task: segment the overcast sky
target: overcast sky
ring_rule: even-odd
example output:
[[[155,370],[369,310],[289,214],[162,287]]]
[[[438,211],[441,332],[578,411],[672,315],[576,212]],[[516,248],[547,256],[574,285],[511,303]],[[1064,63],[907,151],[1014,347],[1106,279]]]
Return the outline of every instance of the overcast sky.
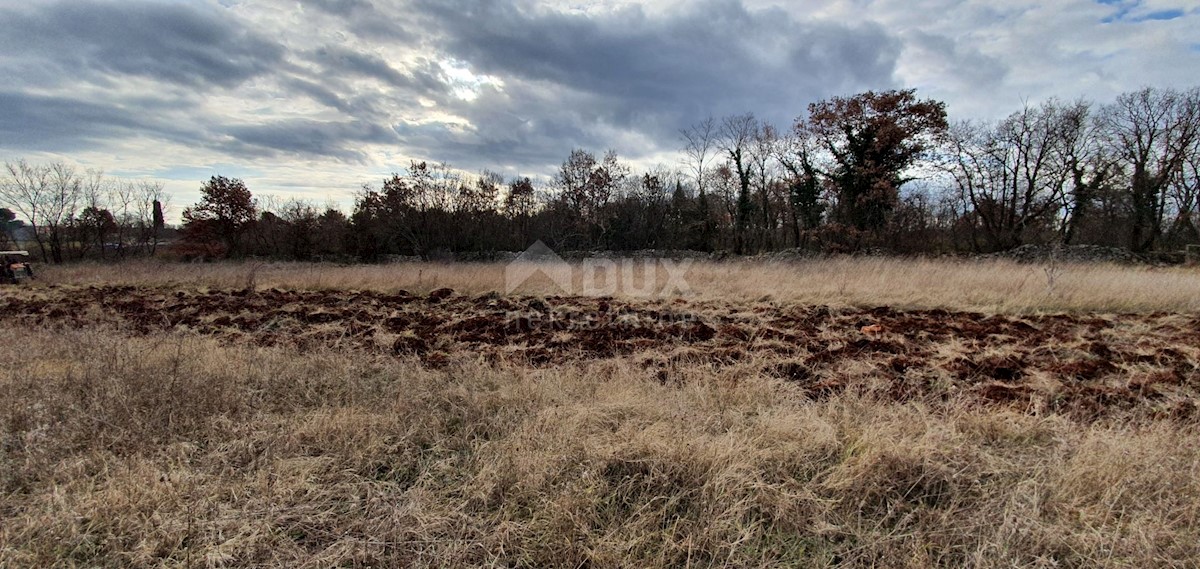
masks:
[[[999,117],[1052,96],[1110,101],[1116,94],[1146,86],[1186,88],[1200,84],[1200,11],[1193,0],[815,0],[811,1],[723,0],[608,2],[585,0],[180,0],[62,1],[0,0],[0,159],[64,160],[120,176],[163,180],[173,195],[174,214],[198,198],[199,185],[214,173],[244,178],[255,195],[293,196],[349,208],[354,190],[416,160],[444,161],[472,173],[487,168],[505,175],[549,176],[574,148],[615,151],[639,166],[676,165],[680,129],[706,117],[752,112],[784,129],[813,101],[834,95],[904,87],[947,102],[952,119]]]

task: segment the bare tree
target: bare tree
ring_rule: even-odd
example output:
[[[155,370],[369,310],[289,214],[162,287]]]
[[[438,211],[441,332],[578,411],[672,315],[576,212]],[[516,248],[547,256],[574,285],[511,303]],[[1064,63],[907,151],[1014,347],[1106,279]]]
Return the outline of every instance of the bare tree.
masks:
[[[1169,190],[1170,204],[1173,210],[1174,216],[1167,235],[1175,244],[1194,244],[1200,241],[1200,230],[1197,226],[1197,215],[1200,211],[1200,152],[1200,137],[1199,136],[1188,153],[1177,175],[1173,177]]]
[[[485,213],[494,212],[497,208],[500,189],[504,182],[502,175],[484,169],[475,180],[473,184],[460,184],[454,205],[456,211],[467,218],[476,217]]]
[[[314,204],[307,201],[295,199],[289,199],[282,204],[277,212],[283,227],[282,243],[283,249],[279,252],[289,258],[299,260],[312,260],[318,248],[318,229],[320,222],[320,213]]]
[[[41,225],[47,232],[53,261],[61,264],[64,260],[65,247],[68,245],[66,237],[67,231],[75,219],[79,202],[85,191],[85,185],[89,189],[102,183],[103,176],[96,172],[88,172],[86,178],[79,175],[74,167],[62,162],[55,162],[49,165],[50,175],[50,187],[42,211]]]
[[[577,148],[560,167],[552,183],[559,191],[557,200],[563,207],[560,240],[577,247],[591,247],[603,243],[610,229],[609,220],[605,214],[606,208],[622,191],[630,174],[630,169],[620,161],[615,151],[609,150],[601,160],[597,160],[593,153]]]
[[[684,150],[689,174],[695,182],[698,193],[702,194],[706,193],[709,173],[718,135],[718,125],[711,116],[680,132],[685,144]]]
[[[503,178],[500,174],[485,170],[471,183],[464,183],[460,185],[455,203],[455,209],[452,216],[455,224],[459,229],[455,243],[460,247],[465,246],[475,251],[494,250],[498,243],[495,227],[500,190],[504,182]]]
[[[738,191],[736,199],[734,228],[735,252],[739,254],[747,252],[749,245],[747,238],[753,212],[753,204],[751,196],[751,180],[752,174],[750,156],[750,148],[758,134],[759,123],[752,113],[727,117],[721,123],[716,146],[722,150],[737,177]]]
[[[537,206],[536,193],[532,180],[528,177],[521,177],[510,180],[503,202],[502,210],[504,215],[512,223],[516,239],[519,247],[523,248],[529,244],[529,229],[530,221],[534,214]]]
[[[143,253],[152,256],[156,254],[159,238],[165,227],[165,212],[168,207],[170,196],[165,191],[164,186],[161,182],[151,181],[141,181],[136,184],[133,199],[133,217],[132,221],[137,242]]]
[[[1131,249],[1142,252],[1152,249],[1162,236],[1169,189],[1173,178],[1182,169],[1200,134],[1200,88],[1181,93],[1171,89],[1147,88],[1119,96],[1117,100],[1103,109],[1101,119],[1110,151],[1120,158],[1131,208],[1129,241]]]
[[[994,125],[957,124],[949,138],[951,148],[950,169],[962,199],[968,203],[993,248],[1006,249],[1022,244],[1031,228],[1050,226],[1063,202],[1067,187],[1073,177],[1070,137],[1075,121],[1068,108],[1053,100],[1038,107],[1028,106]]]
[[[116,229],[114,237],[115,255],[119,258],[125,257],[129,252],[130,243],[136,231],[137,219],[134,212],[138,189],[136,182],[125,180],[117,180],[113,184],[109,194],[109,210],[116,222]]]
[[[758,193],[759,233],[758,243],[761,249],[770,249],[774,247],[774,236],[778,225],[775,215],[779,208],[775,207],[781,186],[778,181],[777,147],[781,144],[781,140],[774,127],[763,122],[755,133],[750,148],[750,163]]]
[[[1059,123],[1065,163],[1070,173],[1070,188],[1063,196],[1064,221],[1062,228],[1062,243],[1069,244],[1075,240],[1083,221],[1088,218],[1100,193],[1108,188],[1118,171],[1118,166],[1104,144],[1100,126],[1088,102],[1080,100],[1063,107]]]
[[[823,197],[824,189],[823,179],[829,176],[820,169],[822,147],[816,137],[803,128],[796,128],[787,136],[782,138],[776,148],[777,154],[776,158],[787,172],[788,209],[791,222],[794,246],[801,247],[806,246],[808,233],[820,225],[826,209],[826,202]]]
[[[88,256],[94,245],[98,258],[105,259],[106,249],[111,237],[119,232],[118,223],[110,208],[119,181],[106,177],[101,170],[87,170],[79,179],[80,188],[79,197],[82,207],[78,214],[67,218],[68,230],[72,235],[66,242],[66,248],[74,259],[82,259]]]
[[[27,222],[44,261],[49,261],[50,256],[40,226],[43,208],[50,190],[50,169],[41,165],[33,165],[22,159],[15,162],[5,162],[7,176],[0,183],[0,199]]]
[[[74,168],[62,162],[56,162],[46,166],[32,165],[22,159],[14,163],[6,163],[8,177],[0,187],[0,198],[28,221],[44,261],[58,263],[64,261],[64,247],[68,243],[65,233],[75,219],[79,202],[84,191],[84,179],[79,176]]]

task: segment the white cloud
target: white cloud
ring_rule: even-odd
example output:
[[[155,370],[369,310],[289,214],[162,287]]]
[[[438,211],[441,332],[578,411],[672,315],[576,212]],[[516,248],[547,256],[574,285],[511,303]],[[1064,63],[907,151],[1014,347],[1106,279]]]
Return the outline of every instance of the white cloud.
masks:
[[[191,203],[207,172],[244,176],[253,191],[348,203],[353,190],[417,159],[445,160],[470,172],[487,167],[506,174],[546,175],[574,148],[615,149],[639,166],[671,162],[679,128],[706,116],[753,112],[783,128],[814,99],[868,89],[916,86],[922,96],[946,100],[954,118],[993,118],[1006,115],[1026,100],[1085,97],[1103,102],[1140,86],[1189,87],[1200,75],[1200,12],[1186,0],[1059,1],[905,0],[712,0],[621,2],[586,0],[395,0],[289,0],[175,3],[107,0],[83,5],[62,1],[0,8],[0,74],[14,79],[0,89],[0,159],[68,158],[132,175],[162,175],[179,193],[176,204]]]

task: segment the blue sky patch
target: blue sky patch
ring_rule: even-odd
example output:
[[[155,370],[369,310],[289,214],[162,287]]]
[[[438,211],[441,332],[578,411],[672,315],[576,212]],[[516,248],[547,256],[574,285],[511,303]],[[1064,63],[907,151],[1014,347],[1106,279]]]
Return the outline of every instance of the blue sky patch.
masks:
[[[1178,9],[1171,10],[1164,10],[1150,13],[1135,19],[1135,21],[1160,20],[1171,20],[1185,16],[1185,11]]]
[[[1186,12],[1181,9],[1162,10],[1134,15],[1135,11],[1143,5],[1142,0],[1095,0],[1102,5],[1115,7],[1116,11],[1101,21],[1106,24],[1117,22],[1129,22],[1133,23],[1149,21],[1164,21],[1176,19],[1185,16]]]

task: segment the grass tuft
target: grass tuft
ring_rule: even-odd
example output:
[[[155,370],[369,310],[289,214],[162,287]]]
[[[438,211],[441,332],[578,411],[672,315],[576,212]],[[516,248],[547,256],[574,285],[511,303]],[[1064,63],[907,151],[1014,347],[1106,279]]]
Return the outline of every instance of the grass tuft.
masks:
[[[688,380],[666,385],[629,358],[588,361],[544,369],[478,363],[464,355],[433,371],[410,359],[330,348],[305,351],[226,344],[201,336],[126,337],[105,329],[2,329],[20,340],[0,347],[0,567],[350,566],[748,567],[895,566],[1189,566],[1200,558],[1200,441],[1194,422],[1078,421],[1052,414],[1040,416],[958,403],[893,402],[847,393],[816,402],[797,395],[786,382],[747,366],[715,372],[698,362],[680,372]]]

